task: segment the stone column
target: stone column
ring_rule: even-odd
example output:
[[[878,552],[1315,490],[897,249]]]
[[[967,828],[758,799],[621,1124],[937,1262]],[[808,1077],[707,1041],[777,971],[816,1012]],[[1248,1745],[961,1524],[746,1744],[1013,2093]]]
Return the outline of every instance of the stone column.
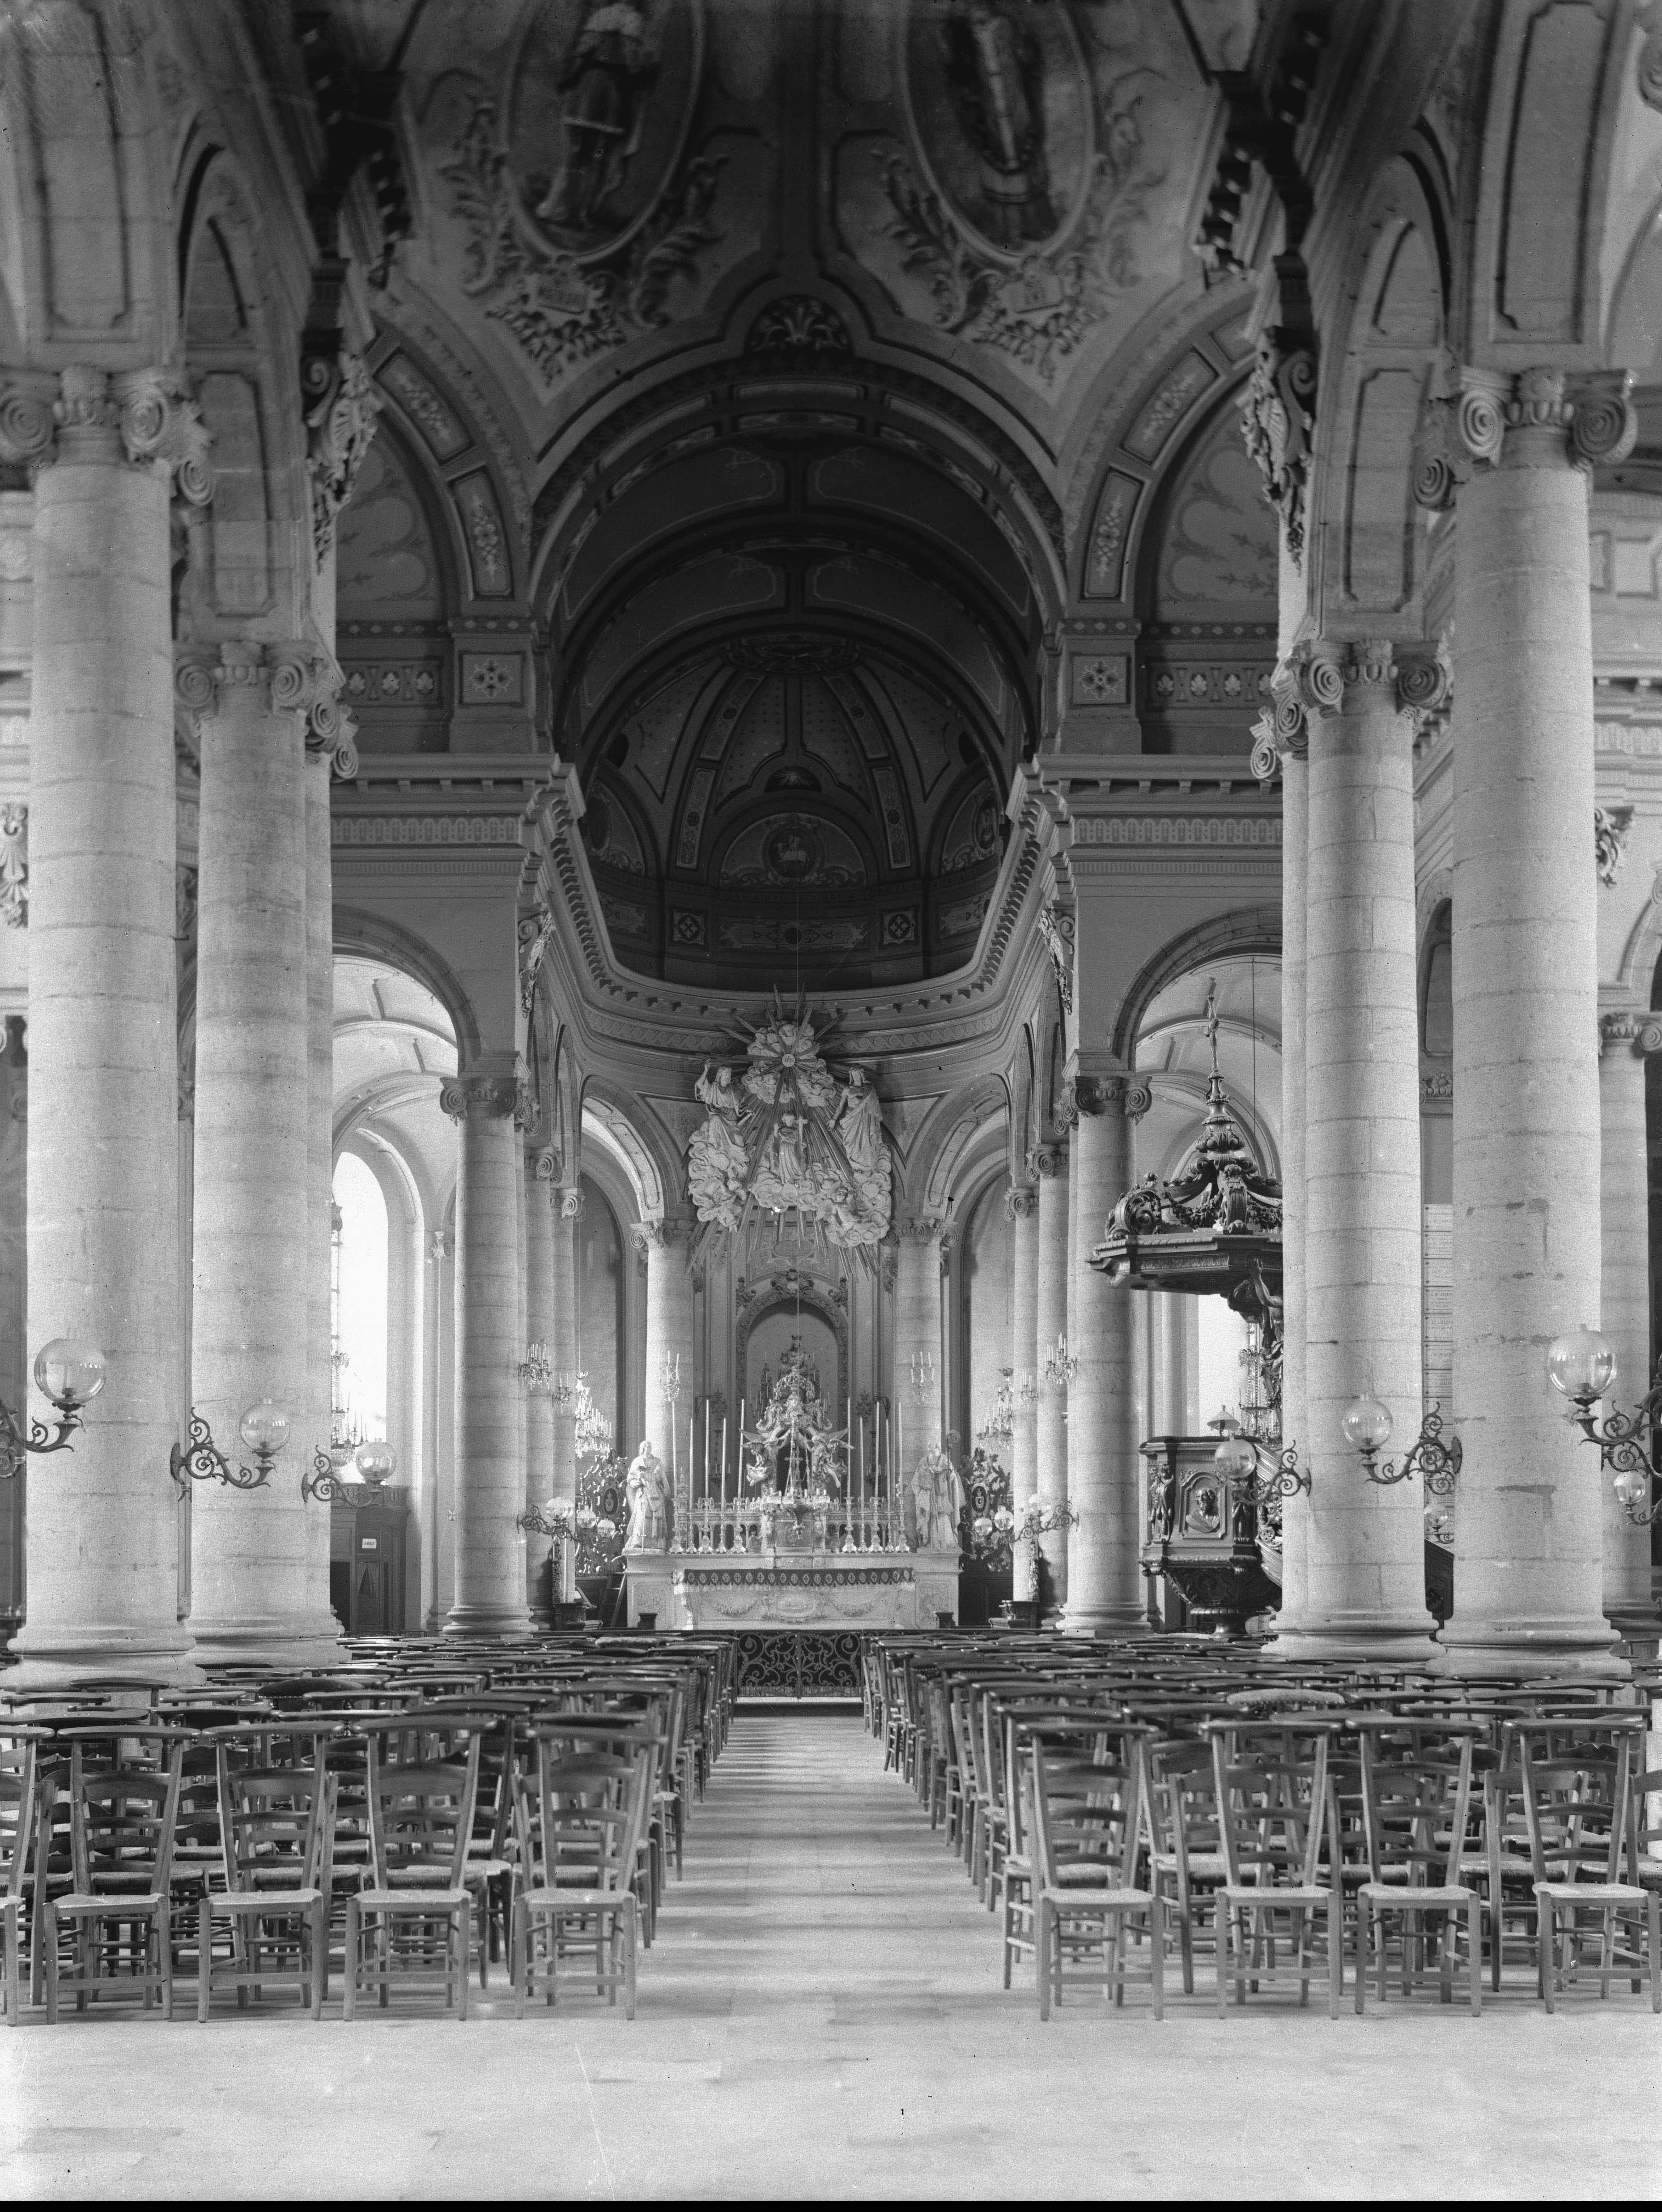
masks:
[[[1453,1119],[1454,1371],[1465,1458],[1456,1506],[1455,1611],[1441,1636],[1451,1669],[1618,1672],[1603,1609],[1603,1480],[1548,1380],[1544,1353],[1556,1334],[1599,1322],[1601,1277],[1592,672],[1586,465],[1621,458],[1635,434],[1624,380],[1586,379],[1573,396],[1558,372],[1534,368],[1513,378],[1468,373],[1454,425],[1476,466],[1459,493],[1454,681],[1458,716],[1454,763]]]
[[[1307,1465],[1309,1440],[1306,1392],[1306,1072],[1305,1052],[1308,802],[1307,745],[1301,708],[1288,691],[1290,671],[1277,675],[1277,705],[1267,755],[1261,747],[1253,764],[1268,773],[1279,752],[1283,793],[1282,865],[1282,1045],[1283,1322],[1282,1437]],[[1283,1593],[1277,1623],[1277,1639],[1302,1633],[1307,1608],[1307,1558],[1311,1499],[1301,1492],[1283,1501]]]
[[[555,1349],[556,1304],[554,1212],[558,1198],[559,1154],[530,1145],[524,1158],[524,1199],[525,1229],[525,1322],[527,1342],[545,1346],[549,1365],[560,1370]],[[550,1391],[539,1389],[525,1393],[525,1507],[538,1508],[555,1495],[555,1405]],[[534,1626],[551,1626],[548,1604],[563,1595],[563,1577],[558,1588],[549,1584],[550,1539],[532,1536],[527,1540],[527,1601]]]
[[[1141,1468],[1137,1431],[1132,1293],[1090,1268],[1090,1256],[1114,1207],[1134,1181],[1133,1128],[1152,1101],[1147,1086],[1118,1072],[1110,1074],[1076,1073],[1073,1088],[1079,1118],[1072,1137],[1072,1176],[1077,1186],[1079,1228],[1070,1350],[1077,1364],[1068,1394],[1069,1499],[1079,1516],[1068,1538],[1068,1599],[1064,1626],[1077,1633],[1140,1634],[1148,1630],[1141,1571]]]
[[[522,1439],[517,1224],[522,1142],[515,1122],[516,1086],[512,1076],[476,1073],[456,1078],[440,1088],[440,1106],[458,1125],[455,1294],[455,1594],[446,1623],[448,1633],[515,1634],[527,1630],[525,1534],[515,1524],[525,1504]]]
[[[949,1233],[937,1216],[902,1218],[896,1224],[899,1238],[895,1301],[895,1401],[901,1411],[901,1449],[896,1462],[897,1480],[903,1493],[924,1451],[941,1447],[943,1368],[941,1276]],[[913,1382],[913,1358],[927,1360],[931,1379],[919,1389]]]
[[[1036,1341],[1039,1267],[1039,1194],[1033,1183],[1016,1182],[1005,1197],[1011,1224],[1011,1342],[1013,1431],[1010,1444],[1012,1507],[1018,1515],[1037,1489],[1037,1425],[1033,1361]],[[1022,1600],[1034,1596],[1030,1547],[1017,1544],[1013,1557],[1014,1595]]]
[[[1605,1408],[1629,1411],[1650,1389],[1651,1316],[1646,1052],[1662,1047],[1662,1018],[1635,1010],[1606,1012],[1600,1021],[1601,1198],[1601,1328],[1617,1354],[1617,1376]],[[1601,1469],[1600,1486],[1604,1553],[1603,1603],[1605,1617],[1622,1637],[1654,1640],[1659,1631],[1651,1587],[1650,1528],[1631,1522],[1613,1490],[1610,1473]]]
[[[550,1226],[551,1362],[561,1375],[574,1388],[579,1362],[575,1268],[577,1227],[583,1216],[584,1194],[580,1185],[563,1184],[553,1188]],[[550,1495],[574,1503],[577,1498],[579,1473],[575,1435],[575,1414],[570,1401],[555,1407],[552,1433],[553,1462]],[[568,1560],[565,1588],[556,1595],[570,1599],[575,1595],[574,1563]]]
[[[35,465],[34,601],[28,809],[27,1352],[65,1334],[101,1349],[108,1377],[70,1451],[31,1461],[28,1474],[27,1621],[13,1644],[21,1663],[6,1679],[11,1689],[48,1689],[111,1675],[156,1683],[196,1678],[177,1613],[176,1507],[168,1453],[179,1433],[175,836],[168,462],[194,410],[165,398],[156,380],[70,367],[58,382],[55,458],[52,379],[0,391],[0,459]],[[210,483],[199,461],[179,470],[180,493],[205,499]]]
[[[192,1497],[192,1629],[203,1656],[301,1666],[320,1662],[337,1649],[337,1627],[312,1574],[312,1509],[300,1493],[300,1475],[309,1468],[308,1271],[311,1155],[306,807],[304,730],[313,685],[310,657],[300,649],[240,641],[221,645],[217,668],[195,658],[182,664],[180,684],[191,697],[211,684],[212,703],[198,713],[202,757],[198,877],[191,1375],[196,1407],[227,1462],[251,1463],[238,1428],[245,1410],[269,1398],[290,1419],[290,1438],[265,1487],[245,1491],[212,1480],[197,1483]]]
[[[694,1290],[688,1261],[692,1224],[687,1217],[671,1216],[635,1225],[630,1233],[647,1260],[647,1299],[646,1335],[646,1437],[665,1466],[681,1469],[685,1455],[685,1425],[695,1391]],[[662,1387],[665,1360],[679,1354],[679,1395],[671,1402]],[[634,1456],[634,1441],[622,1443],[625,1458]]]
[[[325,696],[313,704],[307,735],[305,773],[306,948],[307,995],[306,1206],[306,1399],[305,1420],[297,1423],[290,1449],[294,1470],[309,1471],[315,1455],[330,1443],[333,1392],[331,1301],[333,1127],[333,972],[331,784],[343,745],[349,755],[350,743],[333,701]],[[331,1508],[320,1500],[307,1506],[306,1582],[317,1603],[329,1607]],[[415,1486],[418,1470],[401,1465],[400,1475]]]
[[[1434,704],[1445,680],[1435,657],[1422,650],[1378,641],[1307,648],[1301,672],[1308,734],[1304,1060],[1305,1431],[1300,1462],[1311,1474],[1301,1619],[1280,1628],[1278,1652],[1386,1657],[1428,1643],[1433,1626],[1424,1607],[1422,1492],[1416,1478],[1388,1487],[1369,1483],[1340,1425],[1350,1401],[1369,1395],[1388,1407],[1395,1424],[1386,1458],[1410,1449],[1422,1420],[1420,1169],[1411,704]]]
[[[1065,1507],[1068,1501],[1069,1394],[1065,1380],[1046,1381],[1044,1355],[1067,1330],[1070,1187],[1067,1144],[1060,1141],[1036,1147],[1030,1162],[1039,1179],[1038,1252],[1034,1341],[1031,1356],[1039,1392],[1035,1410],[1035,1490],[1042,1503],[1051,1509]],[[1067,1530],[1060,1528],[1041,1540],[1040,1551],[1048,1565],[1051,1600],[1058,1609],[1067,1597]]]

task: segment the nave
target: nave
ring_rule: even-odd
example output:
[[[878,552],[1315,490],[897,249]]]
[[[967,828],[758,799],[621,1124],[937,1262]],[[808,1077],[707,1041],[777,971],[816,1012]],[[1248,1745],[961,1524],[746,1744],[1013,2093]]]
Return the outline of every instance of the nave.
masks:
[[[1482,2021],[1416,2001],[1338,2020],[1264,1998],[1220,2023],[1204,1969],[1192,1999],[1173,1991],[1159,2026],[1135,1998],[1122,2013],[1074,2002],[1041,2027],[1029,1979],[999,1988],[998,1925],[854,1712],[742,1708],[688,1835],[684,1878],[670,1881],[634,2020],[579,1996],[515,2026],[500,1974],[463,2025],[430,2012],[312,2027],[296,2008],[215,2014],[208,2029],[118,2017],[0,2039],[0,2189],[9,2197],[438,2197],[479,2191],[501,2197],[1372,2197],[1655,2195],[1662,2176],[1650,2098],[1656,2023],[1643,2003],[1584,2004],[1546,2019],[1530,1991],[1486,2005]],[[173,2037],[165,2106],[141,2068],[156,2035]]]

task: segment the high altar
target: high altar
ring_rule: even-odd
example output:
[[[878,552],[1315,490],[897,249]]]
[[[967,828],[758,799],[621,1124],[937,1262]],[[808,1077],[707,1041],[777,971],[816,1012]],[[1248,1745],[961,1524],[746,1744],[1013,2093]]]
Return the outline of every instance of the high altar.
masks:
[[[736,1465],[729,1455],[724,1417],[718,1472],[713,1471],[707,1428],[699,1468],[688,1437],[685,1461],[663,1465],[661,1438],[642,1445],[628,1472],[629,1522],[624,1559],[630,1623],[653,1615],[659,1628],[840,1631],[933,1626],[956,1618],[963,1485],[928,1421],[905,1452],[902,1419],[874,1392],[860,1406],[858,1438],[852,1397],[824,1391],[818,1366],[796,1332],[737,1420]],[[706,1250],[792,1234],[797,1246],[876,1278],[890,1224],[890,1175],[877,1096],[864,1069],[833,1073],[801,1003],[791,1014],[780,1007],[749,1037],[744,1065],[704,1070],[693,1088],[707,1115],[688,1145],[688,1184]]]
[[[813,1363],[795,1345],[785,1353],[760,1417],[744,1433],[743,1496],[678,1494],[660,1465],[632,1463],[628,1481],[632,1521],[624,1557],[630,1623],[652,1614],[659,1628],[807,1629],[839,1631],[935,1626],[957,1616],[961,1483],[944,1452],[925,1450],[904,1486],[849,1484],[847,1429],[833,1427]]]

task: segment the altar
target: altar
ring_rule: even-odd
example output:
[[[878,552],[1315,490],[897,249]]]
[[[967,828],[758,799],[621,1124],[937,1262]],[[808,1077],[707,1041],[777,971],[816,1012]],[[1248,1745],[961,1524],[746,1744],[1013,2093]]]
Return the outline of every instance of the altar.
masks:
[[[960,1553],[955,1547],[949,1550],[867,1553],[828,1549],[807,1551],[672,1550],[658,1554],[632,1554],[625,1561],[629,1623],[634,1626],[645,1613],[654,1614],[658,1629],[813,1629],[853,1632],[937,1626],[943,1615],[955,1622]]]

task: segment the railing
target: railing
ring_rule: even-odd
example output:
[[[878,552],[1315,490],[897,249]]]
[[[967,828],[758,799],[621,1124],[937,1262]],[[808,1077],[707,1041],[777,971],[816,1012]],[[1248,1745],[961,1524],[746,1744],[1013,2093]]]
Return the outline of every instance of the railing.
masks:
[[[704,1498],[682,1505],[676,1532],[675,1548],[682,1552],[747,1554],[817,1551],[860,1555],[910,1552],[900,1507],[870,1502],[851,1505],[837,1500],[822,1510],[781,1498],[724,1503]]]

